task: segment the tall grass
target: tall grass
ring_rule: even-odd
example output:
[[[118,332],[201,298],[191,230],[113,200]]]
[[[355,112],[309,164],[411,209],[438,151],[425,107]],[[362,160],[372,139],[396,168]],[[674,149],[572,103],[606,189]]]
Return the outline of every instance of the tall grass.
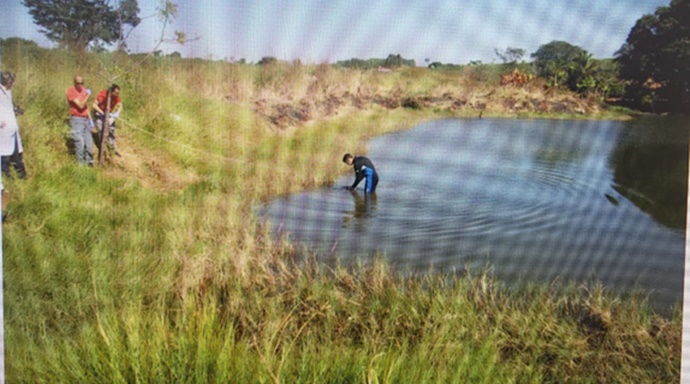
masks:
[[[343,152],[366,152],[366,139],[430,118],[429,112],[371,107],[337,115],[315,112],[313,121],[291,130],[278,130],[259,113],[261,100],[309,100],[314,111],[324,110],[333,89],[354,94],[398,92],[410,96],[438,93],[452,77],[460,93],[468,80],[455,74],[430,74],[418,69],[392,75],[336,69],[326,66],[276,64],[268,67],[159,58],[131,68],[126,60],[89,56],[77,59],[56,50],[34,57],[4,52],[5,67],[20,74],[14,97],[28,112],[20,120],[29,179],[5,181],[9,202],[3,227],[4,243],[7,377],[10,382],[118,383],[159,382],[335,382],[672,382],[678,377],[680,356],[680,313],[665,318],[654,314],[643,299],[619,299],[600,288],[526,286],[518,290],[500,285],[486,273],[451,276],[402,277],[380,262],[368,265],[329,268],[312,261],[295,262],[293,246],[274,241],[253,216],[255,205],[281,194],[332,183],[345,170],[340,161]],[[130,69],[116,80],[122,86],[125,108],[119,132],[123,157],[93,169],[78,166],[67,149],[69,132],[64,91],[78,71],[94,91],[107,87],[107,75],[116,66]]]

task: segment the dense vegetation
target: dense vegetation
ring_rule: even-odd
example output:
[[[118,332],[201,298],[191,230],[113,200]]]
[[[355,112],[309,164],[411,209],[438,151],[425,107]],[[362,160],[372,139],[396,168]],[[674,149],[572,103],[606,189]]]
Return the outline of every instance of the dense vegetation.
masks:
[[[683,113],[687,115],[690,110],[690,0],[672,0],[668,7],[659,7],[655,13],[641,17],[630,32],[626,41],[617,54],[617,61],[620,65],[620,77],[626,81],[627,87],[626,96],[634,107],[660,112]]]
[[[4,224],[6,371],[9,382],[117,383],[122,382],[344,382],[674,382],[679,378],[681,318],[678,308],[664,316],[654,313],[641,296],[619,297],[598,286],[527,286],[509,289],[479,270],[448,276],[402,277],[381,263],[327,268],[290,244],[275,242],[253,216],[253,207],[277,195],[330,184],[345,170],[338,159],[345,151],[365,152],[368,137],[412,126],[425,119],[486,113],[500,116],[607,117],[597,98],[584,99],[569,91],[547,92],[541,83],[518,87],[500,87],[497,67],[472,66],[458,72],[406,67],[392,73],[273,62],[261,66],[158,57],[142,62],[120,54],[75,54],[19,44],[3,48],[3,66],[19,74],[14,96],[27,112],[20,119],[29,179],[7,181],[7,218]],[[125,108],[119,132],[123,159],[111,159],[95,168],[78,167],[69,152],[64,91],[78,70],[93,90],[105,88],[110,74],[120,69]]]

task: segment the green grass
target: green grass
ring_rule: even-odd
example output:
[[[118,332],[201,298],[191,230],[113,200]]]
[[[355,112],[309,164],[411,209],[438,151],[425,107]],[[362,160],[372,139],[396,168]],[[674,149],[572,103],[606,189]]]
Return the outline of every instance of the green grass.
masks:
[[[64,93],[77,67],[94,90],[108,85],[101,74],[116,65],[127,69],[127,62],[89,56],[77,60],[62,52],[51,51],[35,57],[4,51],[4,67],[20,74],[14,97],[28,112],[20,120],[29,179],[8,181],[8,220],[3,224],[4,246],[6,374],[9,382],[119,383],[246,382],[413,383],[674,382],[679,376],[681,322],[679,309],[665,317],[655,314],[641,297],[620,298],[598,287],[529,286],[507,287],[479,270],[452,276],[402,276],[381,263],[332,269],[309,260],[297,263],[293,246],[273,240],[252,215],[255,205],[281,194],[332,184],[346,169],[339,160],[344,152],[366,152],[367,139],[448,114],[421,110],[372,108],[320,118],[292,130],[277,130],[255,112],[255,100],[307,95],[319,103],[328,89],[397,89],[408,95],[429,93],[447,85],[434,76],[456,76],[457,85],[485,86],[454,74],[432,74],[419,70],[386,76],[379,73],[354,73],[323,66],[282,66],[275,68],[158,59],[133,68],[119,78],[125,104],[120,144],[126,158],[91,169],[76,165],[65,144],[68,134]]]

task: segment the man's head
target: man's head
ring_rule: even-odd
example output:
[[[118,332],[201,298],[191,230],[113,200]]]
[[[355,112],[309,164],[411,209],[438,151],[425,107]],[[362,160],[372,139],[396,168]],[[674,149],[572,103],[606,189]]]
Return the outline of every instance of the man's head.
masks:
[[[74,77],[74,84],[75,88],[77,91],[81,91],[83,87],[84,83],[83,77],[78,75]]]
[[[115,84],[112,84],[109,89],[110,93],[114,96],[119,96],[120,92],[120,88],[119,85]]]
[[[353,156],[351,155],[352,154],[346,153],[343,157],[342,161],[348,165],[352,165],[353,163]]]
[[[13,86],[16,78],[15,74],[11,72],[2,72],[0,76],[0,84],[6,88],[9,89]]]

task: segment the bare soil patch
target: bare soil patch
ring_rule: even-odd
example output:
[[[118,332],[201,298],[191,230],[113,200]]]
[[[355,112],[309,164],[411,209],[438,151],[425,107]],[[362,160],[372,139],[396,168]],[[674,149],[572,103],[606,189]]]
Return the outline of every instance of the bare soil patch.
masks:
[[[307,97],[296,100],[260,98],[253,102],[255,112],[276,128],[281,129],[301,126],[311,121],[332,117],[349,110],[365,110],[377,107],[388,109],[406,108],[422,110],[426,109],[461,114],[473,114],[488,113],[508,115],[517,115],[522,113],[595,115],[601,112],[601,104],[595,98],[583,98],[571,93],[546,90],[536,86],[528,87],[503,86],[488,90],[459,90],[455,92],[445,92],[439,95],[408,96],[398,92],[385,93],[365,91],[354,94],[348,91],[334,91],[316,99]]]
[[[117,178],[132,179],[138,180],[144,187],[161,191],[174,190],[181,190],[188,185],[198,180],[199,176],[191,172],[184,170],[163,154],[135,146],[130,146],[126,139],[118,138],[118,145],[120,149],[121,157],[117,157],[113,154],[107,154],[100,165],[106,174]]]

